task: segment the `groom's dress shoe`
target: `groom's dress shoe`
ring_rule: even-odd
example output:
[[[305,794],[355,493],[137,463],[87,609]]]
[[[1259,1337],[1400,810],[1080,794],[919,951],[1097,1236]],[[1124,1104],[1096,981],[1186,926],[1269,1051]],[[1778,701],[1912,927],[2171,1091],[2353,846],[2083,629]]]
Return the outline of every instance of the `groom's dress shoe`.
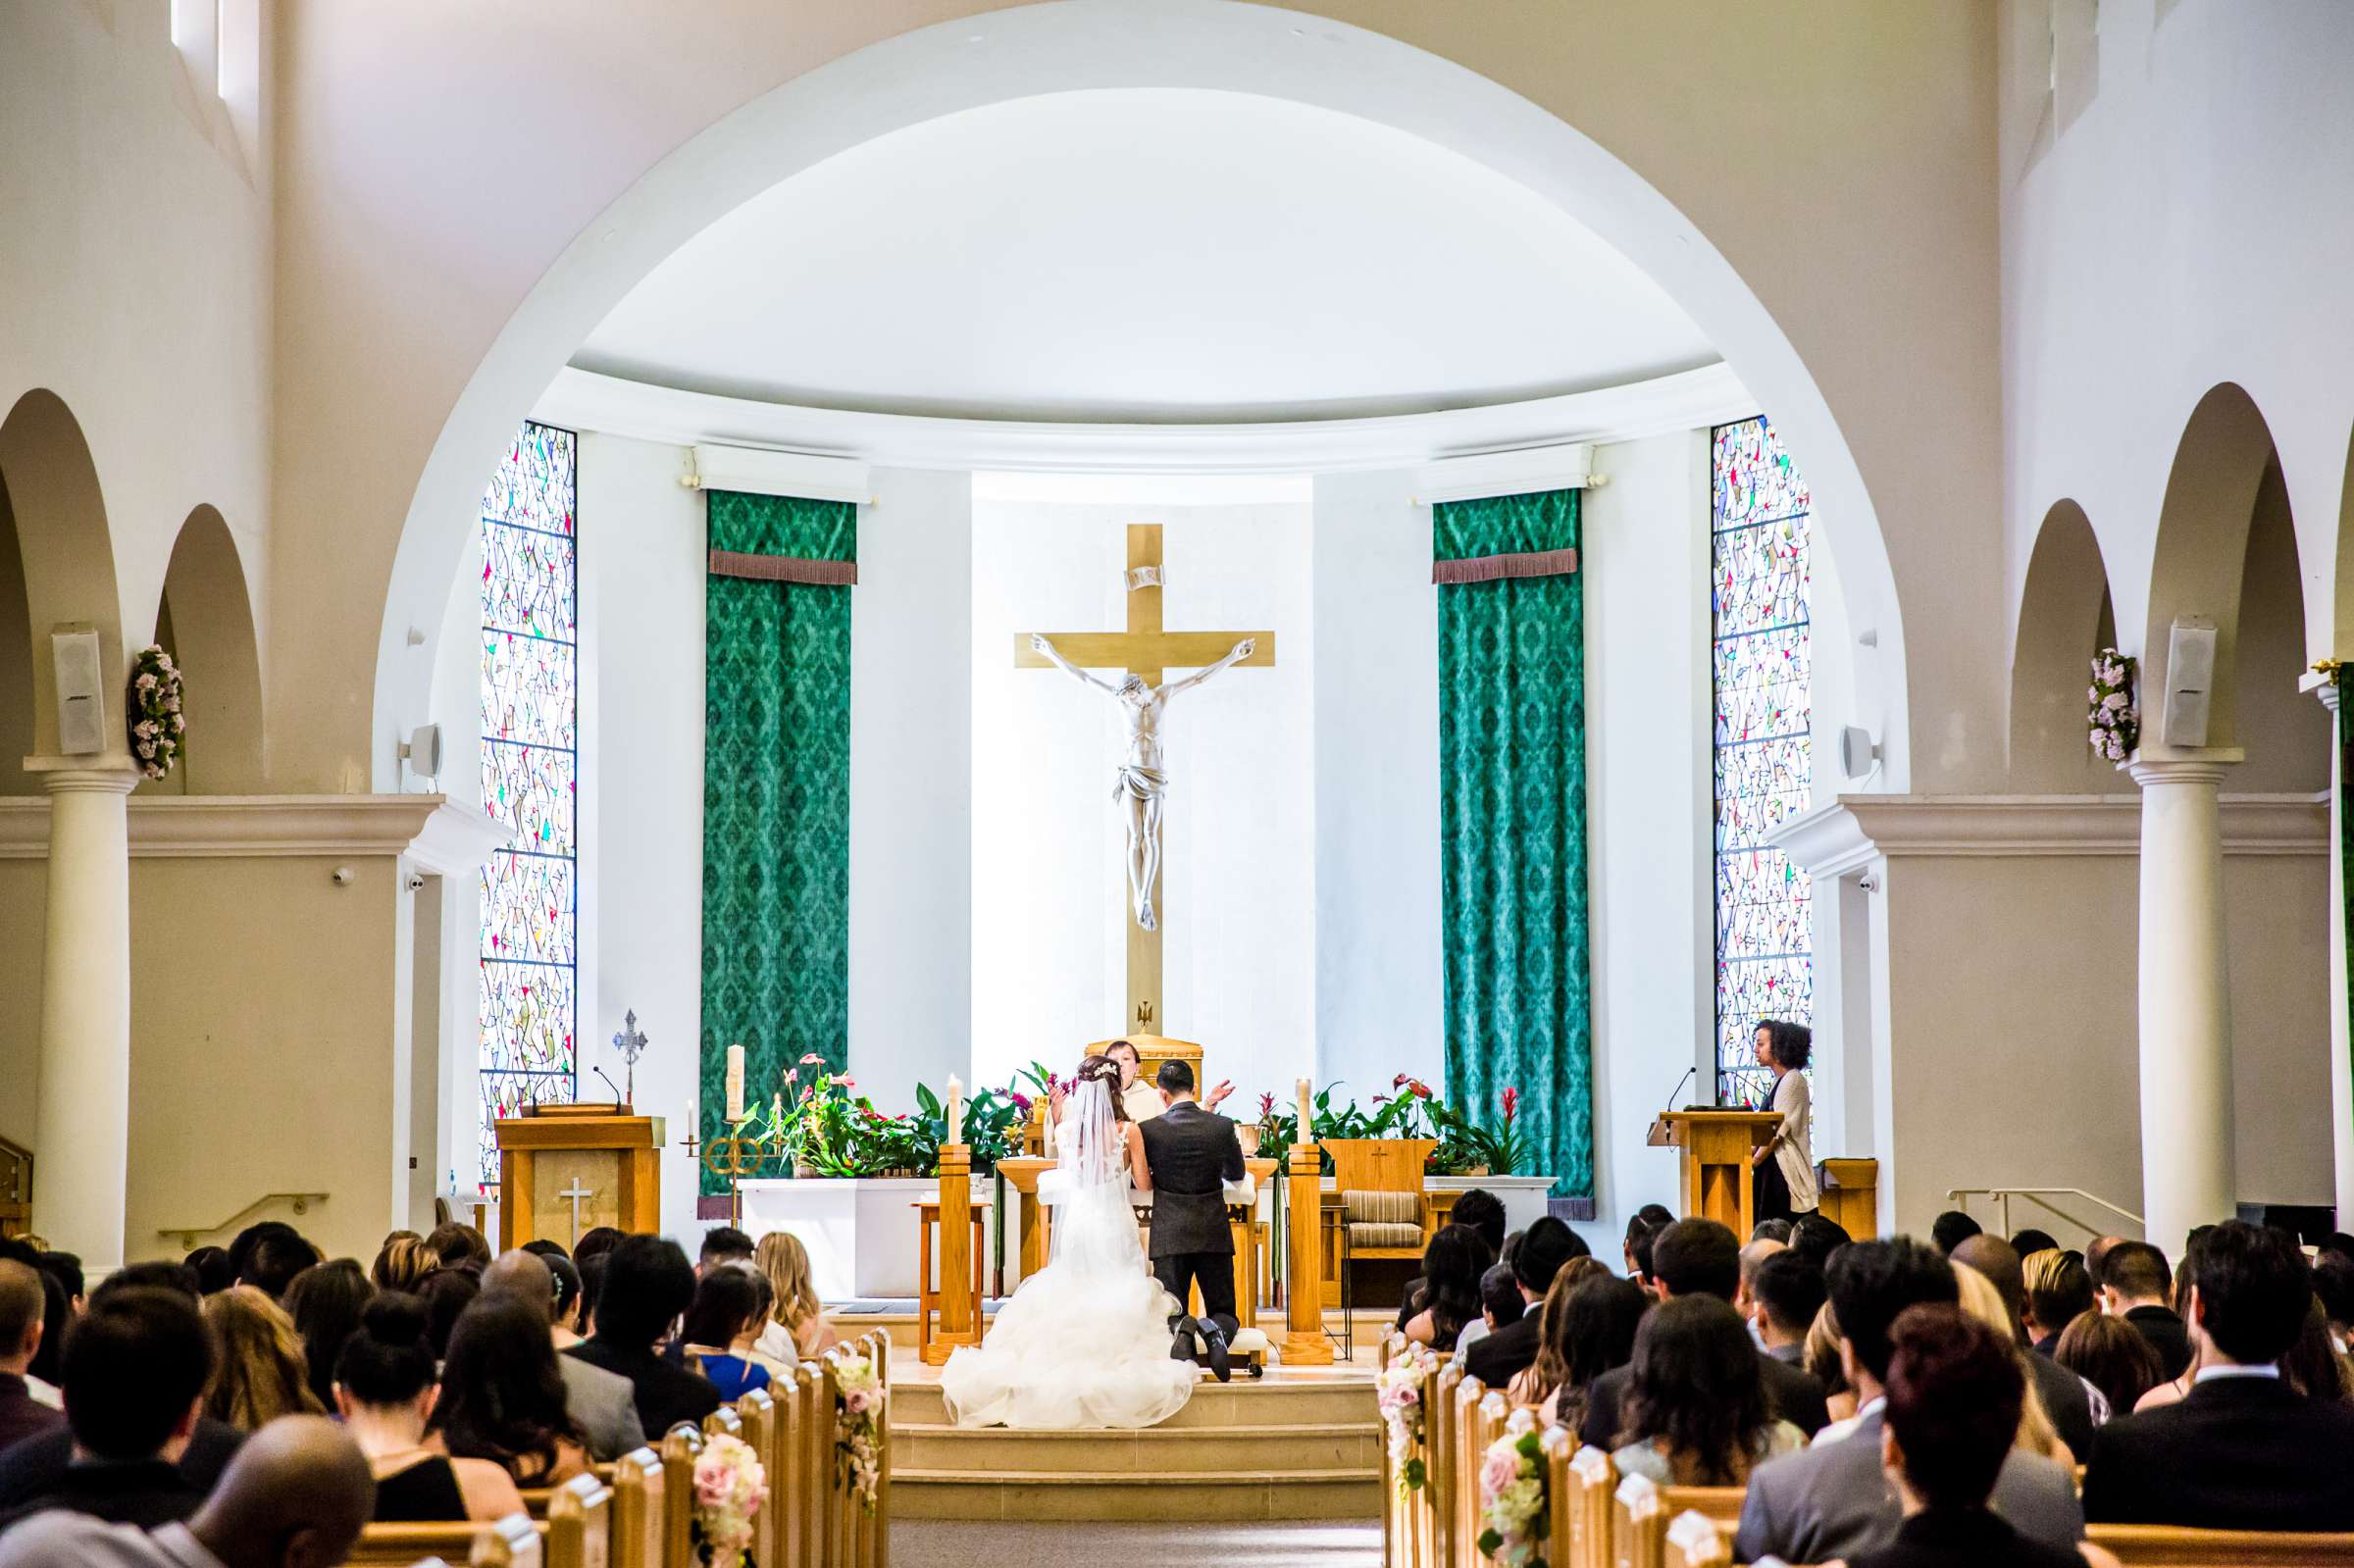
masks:
[[[1215,1324],[1203,1319],[1201,1324],[1201,1332],[1206,1347],[1208,1363],[1218,1381],[1223,1383],[1231,1380],[1231,1360],[1227,1340]]]
[[[1197,1340],[1195,1327],[1191,1320],[1181,1320],[1175,1328],[1170,1358],[1178,1361],[1198,1362],[1200,1357],[1200,1347]]]

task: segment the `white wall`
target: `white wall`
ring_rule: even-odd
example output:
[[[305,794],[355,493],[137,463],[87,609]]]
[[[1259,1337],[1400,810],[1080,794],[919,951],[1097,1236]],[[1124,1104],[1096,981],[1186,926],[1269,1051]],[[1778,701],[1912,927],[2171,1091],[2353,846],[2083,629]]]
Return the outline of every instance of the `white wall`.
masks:
[[[986,488],[974,500],[972,647],[973,932],[972,1063],[976,1082],[998,1084],[1034,1059],[1066,1071],[1078,1046],[1123,1028],[1125,1007],[1122,820],[1108,795],[1124,733],[1112,700],[1050,671],[1017,671],[1012,664],[1015,632],[1117,630],[1124,625],[1125,524],[1162,523],[1169,577],[1163,619],[1168,629],[1272,629],[1278,636],[1276,667],[1234,671],[1172,701],[1164,736],[1171,782],[1164,831],[1168,922],[1164,929],[1165,1032],[1203,1042],[1205,1072],[1254,1097],[1313,1069],[1315,1040],[1313,764],[1314,680],[1309,508],[1301,500],[1193,505],[1155,503],[1149,483],[1118,503],[1011,499]]]
[[[860,583],[852,592],[848,1018],[852,1075],[877,1105],[895,1111],[911,1107],[917,1082],[942,1091],[951,1072],[973,1078],[970,1048],[974,931],[971,688],[962,667],[971,652],[973,544],[970,479],[963,474],[882,469],[871,477],[875,504],[859,516]]]
[[[1316,1077],[1321,1084],[1342,1081],[1360,1101],[1384,1091],[1400,1071],[1444,1084],[1436,595],[1430,581],[1432,538],[1430,509],[1415,503],[1410,472],[1324,475],[1315,481],[1314,559],[1315,677]]]
[[[1584,494],[1581,568],[1584,574],[1597,1220],[1581,1229],[1600,1256],[1615,1258],[1626,1216],[1647,1202],[1678,1203],[1675,1151],[1647,1147],[1643,1134],[1686,1067],[1698,1067],[1700,1081],[1672,1098],[1677,1105],[1709,1099],[1714,1070],[1714,949],[1709,585],[1710,453],[1706,430],[1601,447],[1594,465],[1611,482]]]

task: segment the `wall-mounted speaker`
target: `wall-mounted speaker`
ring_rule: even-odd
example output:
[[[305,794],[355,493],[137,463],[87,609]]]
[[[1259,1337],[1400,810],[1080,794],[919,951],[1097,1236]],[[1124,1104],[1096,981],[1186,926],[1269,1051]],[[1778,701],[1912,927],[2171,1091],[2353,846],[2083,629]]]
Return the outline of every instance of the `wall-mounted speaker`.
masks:
[[[57,713],[61,755],[77,756],[98,753],[107,749],[105,690],[100,637],[95,630],[71,630],[52,632],[53,661],[57,693]]]
[[[2202,619],[2176,620],[2170,629],[2162,739],[2169,745],[2195,749],[2208,743],[2218,632],[2215,627]]]
[[[428,725],[419,728],[398,747],[399,755],[409,762],[412,772],[424,779],[437,779],[442,766],[442,738],[438,725]]]
[[[1867,729],[1855,726],[1842,728],[1839,740],[1841,770],[1844,777],[1850,781],[1861,780],[1871,772],[1879,759],[1879,748]]]

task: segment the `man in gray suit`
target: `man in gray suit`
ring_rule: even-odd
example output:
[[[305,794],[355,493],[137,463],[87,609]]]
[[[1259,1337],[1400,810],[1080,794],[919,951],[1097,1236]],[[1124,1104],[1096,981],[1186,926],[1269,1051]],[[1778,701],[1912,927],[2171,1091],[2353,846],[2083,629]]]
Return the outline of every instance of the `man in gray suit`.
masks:
[[[1230,1375],[1227,1345],[1240,1327],[1235,1312],[1234,1248],[1223,1184],[1243,1181],[1248,1176],[1234,1122],[1197,1104],[1193,1070],[1181,1060],[1162,1064],[1154,1080],[1167,1108],[1162,1115],[1139,1123],[1153,1189],[1149,1247],[1154,1275],[1179,1304],[1179,1315],[1172,1319],[1174,1359],[1197,1359],[1197,1337],[1214,1373],[1224,1382]],[[1182,1314],[1192,1287],[1199,1284],[1204,1314],[1199,1325]]]
[[[1851,1433],[1762,1465],[1750,1478],[1733,1546],[1735,1560],[1748,1562],[1769,1553],[1793,1563],[1847,1558],[1890,1544],[1902,1519],[1902,1505],[1881,1465],[1883,1383],[1892,1354],[1890,1327],[1905,1308],[1923,1303],[1958,1304],[1959,1290],[1951,1266],[1935,1251],[1903,1238],[1849,1244],[1831,1256],[1828,1268],[1829,1300],[1841,1331],[1841,1364],[1859,1401],[1859,1422]],[[2070,1550],[2084,1535],[2083,1514],[2070,1471],[2050,1459],[2014,1449],[2005,1460],[1989,1505],[2021,1534]]]
[[[645,1443],[631,1379],[569,1355],[559,1354],[555,1357],[565,1384],[567,1412],[583,1434],[591,1459],[607,1462]],[[482,1291],[508,1293],[526,1302],[549,1322],[552,1338],[555,1281],[546,1264],[535,1254],[516,1248],[495,1259],[484,1273]]]

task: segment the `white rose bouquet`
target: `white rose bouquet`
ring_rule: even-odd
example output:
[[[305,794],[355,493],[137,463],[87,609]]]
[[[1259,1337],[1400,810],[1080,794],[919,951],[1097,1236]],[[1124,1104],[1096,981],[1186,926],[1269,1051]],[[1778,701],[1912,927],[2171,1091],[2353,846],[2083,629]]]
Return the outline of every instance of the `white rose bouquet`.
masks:
[[[2093,750],[2109,762],[2122,763],[2136,749],[2139,736],[2139,716],[2133,693],[2137,678],[2137,660],[2113,648],[2103,648],[2091,662],[2092,683],[2088,690],[2088,739]]]

